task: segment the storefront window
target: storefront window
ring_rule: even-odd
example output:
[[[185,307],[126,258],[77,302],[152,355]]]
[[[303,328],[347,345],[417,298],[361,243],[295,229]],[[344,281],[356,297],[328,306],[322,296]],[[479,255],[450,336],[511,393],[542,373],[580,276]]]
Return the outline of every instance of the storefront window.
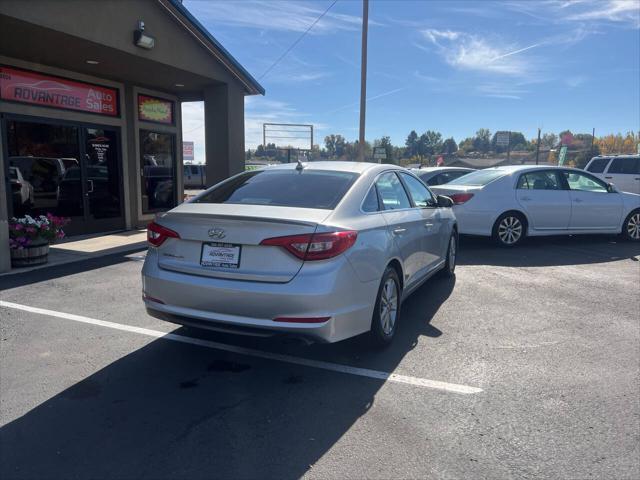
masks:
[[[33,121],[12,121],[7,121],[7,132],[9,160],[8,170],[11,187],[11,213],[15,216],[52,214],[58,216],[68,217],[72,220],[65,230],[69,235],[117,229],[123,226],[121,187],[121,171],[117,130],[106,128],[92,128],[76,125],[63,125]]]
[[[144,130],[140,130],[141,174],[142,212],[146,214],[171,209],[176,205],[176,196],[175,187],[176,183],[175,166],[175,136],[171,134],[161,133]]]
[[[63,202],[60,195],[61,186],[66,179],[72,179],[75,175],[78,185],[80,180],[79,162],[80,158],[79,131],[78,127],[55,125],[43,123],[9,121],[7,130],[9,165],[12,199],[13,215],[18,216],[29,214],[33,216],[49,213],[56,215],[72,217],[82,216],[84,212],[82,198],[75,198],[73,202]]]

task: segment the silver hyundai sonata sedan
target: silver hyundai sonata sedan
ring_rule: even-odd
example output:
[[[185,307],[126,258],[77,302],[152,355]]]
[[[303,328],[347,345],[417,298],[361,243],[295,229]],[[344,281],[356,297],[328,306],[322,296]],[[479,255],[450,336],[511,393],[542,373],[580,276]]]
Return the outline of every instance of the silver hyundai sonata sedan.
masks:
[[[156,219],[148,228],[149,249],[142,272],[144,302],[151,315],[171,322],[210,329],[265,336],[282,332],[325,342],[335,342],[366,332],[380,345],[390,344],[398,327],[402,300],[436,272],[453,275],[457,250],[457,229],[449,198],[436,196],[411,172],[398,166],[347,162],[314,162],[282,165],[241,173],[214,186]]]

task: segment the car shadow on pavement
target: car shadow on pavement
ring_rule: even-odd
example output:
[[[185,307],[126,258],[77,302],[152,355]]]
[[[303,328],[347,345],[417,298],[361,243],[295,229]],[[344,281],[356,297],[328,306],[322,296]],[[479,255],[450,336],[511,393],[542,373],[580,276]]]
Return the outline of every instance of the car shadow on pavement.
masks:
[[[270,478],[285,479],[301,477],[338,442],[348,437],[350,429],[373,405],[383,381],[240,355],[159,339],[123,357],[56,395],[0,429],[0,478]],[[456,278],[433,278],[405,302],[400,327],[394,343],[383,351],[372,351],[362,337],[336,344],[306,346],[279,339],[259,339],[224,335],[180,327],[174,333],[333,362],[393,372],[406,354],[419,343],[444,334],[431,324],[431,319],[452,292]],[[380,449],[375,455],[388,455],[383,442],[367,448]]]
[[[47,266],[42,268],[21,273],[13,273],[9,275],[0,276],[0,291],[16,288],[80,273],[98,269],[109,266],[129,261],[135,256],[139,256],[142,261],[147,248],[145,247],[138,250],[127,251],[126,253],[116,253],[108,255],[86,259],[64,264]]]
[[[461,236],[460,249],[458,260],[458,265],[485,265],[511,267],[536,267],[589,264],[610,262],[628,259],[632,261],[640,261],[640,242],[625,241],[618,236],[604,235],[577,235],[571,236],[532,237],[525,239],[522,245],[511,248],[498,247],[487,237]]]

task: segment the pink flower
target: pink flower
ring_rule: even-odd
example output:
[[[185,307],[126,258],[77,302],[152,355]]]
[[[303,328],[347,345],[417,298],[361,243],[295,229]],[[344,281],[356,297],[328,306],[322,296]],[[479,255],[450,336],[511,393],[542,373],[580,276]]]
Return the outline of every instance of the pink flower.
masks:
[[[19,231],[23,229],[23,226],[20,224],[15,224],[14,226],[14,230]]]
[[[33,227],[28,227],[24,230],[28,233],[35,233],[36,231],[37,230]]]

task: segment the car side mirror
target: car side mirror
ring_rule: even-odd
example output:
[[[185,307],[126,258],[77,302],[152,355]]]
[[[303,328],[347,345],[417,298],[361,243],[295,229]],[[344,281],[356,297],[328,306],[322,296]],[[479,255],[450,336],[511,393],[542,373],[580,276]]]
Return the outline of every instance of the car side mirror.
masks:
[[[437,195],[437,199],[438,207],[451,208],[454,204],[453,200],[450,197],[442,195]]]
[[[618,191],[617,187],[613,184],[609,182],[608,184],[607,182],[607,192],[612,193],[618,193]]]

